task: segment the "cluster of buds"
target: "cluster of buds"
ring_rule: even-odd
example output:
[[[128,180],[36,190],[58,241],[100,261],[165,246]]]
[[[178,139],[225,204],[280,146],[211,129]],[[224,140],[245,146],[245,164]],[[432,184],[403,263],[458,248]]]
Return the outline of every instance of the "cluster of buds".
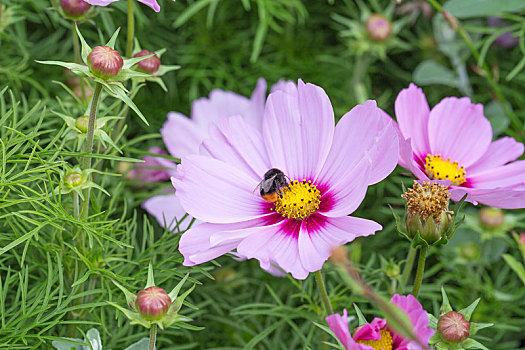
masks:
[[[186,275],[173,289],[169,294],[162,288],[155,286],[153,274],[153,269],[150,262],[146,287],[135,295],[116,281],[112,281],[125,295],[129,309],[112,302],[106,302],[125,314],[132,324],[139,324],[149,329],[153,324],[157,325],[162,329],[169,327],[177,323],[179,324],[191,321],[191,319],[178,314],[182,306],[184,300],[191,292],[194,289],[195,285],[179,296],[179,293],[183,285],[187,280],[190,275]]]
[[[430,322],[430,326],[437,331],[429,340],[430,345],[437,349],[453,349],[457,350],[468,349],[488,349],[484,346],[472,338],[479,330],[492,326],[492,323],[478,323],[470,322],[472,314],[480,300],[479,298],[467,307],[456,312],[452,309],[446,293],[442,286],[443,302],[440,311],[439,317],[437,318],[429,314]]]
[[[453,217],[454,212],[448,209],[450,195],[447,186],[438,181],[421,181],[423,182],[414,181],[413,187],[408,189],[402,196],[407,202],[406,213],[404,222],[402,222],[396,217],[398,231],[416,245],[419,244],[432,245],[438,243],[447,243],[454,233],[455,225],[453,225],[455,216]]]

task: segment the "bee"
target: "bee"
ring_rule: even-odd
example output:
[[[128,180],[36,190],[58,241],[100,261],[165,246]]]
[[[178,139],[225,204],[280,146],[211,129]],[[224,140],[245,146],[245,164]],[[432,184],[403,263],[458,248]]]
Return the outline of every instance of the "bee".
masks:
[[[290,190],[289,182],[289,178],[280,170],[276,168],[272,168],[264,174],[264,179],[259,183],[257,187],[260,191],[260,195],[266,202],[273,203],[277,201],[279,195],[283,194],[281,190],[282,187],[286,187]]]

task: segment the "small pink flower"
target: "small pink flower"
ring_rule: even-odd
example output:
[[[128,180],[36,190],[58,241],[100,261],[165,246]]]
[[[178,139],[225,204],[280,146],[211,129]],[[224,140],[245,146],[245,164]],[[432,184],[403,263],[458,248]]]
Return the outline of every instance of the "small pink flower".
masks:
[[[348,320],[346,308],[342,315],[336,314],[328,316],[326,319],[330,328],[347,350],[378,350],[382,349],[403,350],[424,350],[428,345],[430,337],[434,334],[434,330],[429,327],[429,320],[426,312],[416,298],[411,295],[403,296],[396,294],[391,298],[391,303],[397,306],[407,314],[413,326],[414,332],[420,343],[410,339],[404,338],[390,329],[386,320],[378,318],[356,329],[353,338],[348,327]]]
[[[193,102],[191,112],[191,119],[177,112],[170,112],[161,130],[164,143],[170,154],[177,158],[191,154],[198,154],[201,142],[207,137],[210,125],[222,118],[234,115],[242,116],[247,122],[260,128],[263,113],[267,86],[265,79],[259,79],[251,97],[249,98],[227,91],[216,89],[211,92],[209,98],[201,98]],[[175,194],[155,196],[144,201],[142,206],[145,210],[156,218],[160,225],[164,226],[164,221],[171,227],[175,226],[186,214]],[[184,227],[180,227],[181,230],[189,225],[192,218],[189,216],[184,219]]]
[[[492,142],[492,127],[483,114],[483,106],[479,104],[472,104],[469,98],[461,98],[451,97],[445,98],[431,110],[421,89],[411,83],[408,89],[401,90],[395,102],[395,110],[400,133],[402,137],[399,164],[408,169],[418,178],[422,180],[434,179],[452,181],[449,191],[454,202],[459,200],[468,193],[467,202],[480,203],[495,207],[511,209],[525,207],[525,160],[515,161],[524,151],[524,145],[507,136]]]
[[[258,259],[262,268],[267,269],[274,264],[298,279],[304,279],[311,272],[321,269],[333,249],[358,237],[370,235],[381,229],[380,225],[370,220],[346,216],[357,209],[364,197],[368,186],[385,178],[397,164],[398,142],[393,124],[372,101],[356,107],[342,117],[338,124],[334,126],[334,113],[328,96],[320,87],[300,81],[295,88],[271,93],[267,100],[261,131],[240,117],[232,117],[210,127],[209,137],[202,142],[200,155],[186,155],[178,169],[178,178],[172,179],[177,195],[187,212],[204,223],[192,227],[182,236],[179,249],[185,258],[185,266],[199,264],[235,250],[240,256]],[[267,203],[255,190],[266,172],[273,168],[281,169],[292,181],[289,188],[283,187],[283,196],[274,203]]]
[[[146,5],[152,9],[156,12],[160,12],[160,7],[157,1],[155,0],[137,0],[140,2]],[[92,5],[103,6],[108,6],[109,4],[119,0],[83,0],[86,2]],[[172,0],[175,1],[177,0]]]
[[[130,174],[131,179],[142,182],[155,182],[166,181],[176,174],[175,170],[176,164],[169,159],[147,155],[143,157],[144,163],[137,163],[137,164]],[[147,152],[162,155],[166,155],[167,153],[159,147],[151,147]]]

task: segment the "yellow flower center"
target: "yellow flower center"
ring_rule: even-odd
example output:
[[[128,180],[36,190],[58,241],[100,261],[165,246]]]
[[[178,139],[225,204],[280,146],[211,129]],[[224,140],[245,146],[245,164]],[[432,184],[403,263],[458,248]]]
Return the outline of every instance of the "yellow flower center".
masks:
[[[446,186],[435,183],[425,182],[421,184],[414,180],[413,188],[409,188],[401,197],[407,200],[407,210],[410,215],[420,215],[424,221],[429,217],[434,217],[438,223],[440,220],[440,216],[448,207],[448,200],[450,195]]]
[[[466,173],[463,166],[459,166],[457,161],[452,162],[449,158],[445,160],[441,158],[441,155],[432,155],[428,154],[426,158],[425,169],[426,174],[428,175],[430,179],[439,180],[450,180],[452,185],[456,186],[461,184],[465,182]]]
[[[384,330],[380,330],[381,336],[380,340],[376,341],[370,340],[358,340],[357,343],[358,343],[370,346],[375,350],[392,350],[393,348],[393,340],[391,335],[389,331],[382,329]]]
[[[319,209],[320,201],[320,192],[317,188],[317,186],[312,184],[310,180],[303,179],[301,183],[299,180],[291,181],[290,186],[281,188],[282,194],[279,195],[275,205],[275,211],[288,219],[293,218],[298,220],[302,220],[308,217]]]

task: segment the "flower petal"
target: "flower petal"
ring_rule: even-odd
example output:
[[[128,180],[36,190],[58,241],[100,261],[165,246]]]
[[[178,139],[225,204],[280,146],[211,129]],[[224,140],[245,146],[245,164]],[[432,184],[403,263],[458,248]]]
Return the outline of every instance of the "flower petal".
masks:
[[[425,96],[422,89],[411,83],[408,88],[402,90],[398,95],[395,102],[395,112],[397,121],[400,129],[405,139],[411,138],[414,152],[420,157],[424,158],[430,149],[428,138],[428,123],[430,110]]]
[[[470,176],[487,169],[494,168],[515,160],[523,154],[524,150],[524,145],[518,142],[514,139],[510,137],[504,137],[496,141],[492,142],[487,150],[479,160],[465,170],[469,176]]]
[[[265,149],[261,132],[248,124],[241,116],[236,116],[221,120],[220,125],[212,124],[209,130],[209,138],[204,140],[201,148],[205,150],[205,153],[228,164],[244,170],[243,171],[253,177],[257,182],[261,180],[267,170],[271,168],[269,164],[268,156]]]
[[[440,154],[445,159],[449,158],[453,161],[457,161],[461,165],[467,167],[475,163],[487,150],[491,142],[492,136],[492,129],[490,124],[483,114],[483,106],[480,104],[472,104],[469,98],[463,98],[449,97],[444,99],[431,110],[429,121],[429,140],[431,153],[434,155]]]
[[[281,168],[291,179],[314,178],[324,163],[332,142],[334,130],[334,115],[330,101],[323,89],[311,84],[305,84],[299,79],[297,90],[297,95],[289,94],[282,91],[271,93],[267,101],[263,126],[263,135],[272,167]]]
[[[425,347],[412,340],[404,338],[394,332],[393,332],[393,348],[396,349],[419,350],[424,350],[428,344],[430,337],[434,334],[434,330],[429,327],[429,320],[426,312],[414,296],[410,295],[406,296],[401,296],[396,294],[392,297],[390,302],[397,306],[407,314],[413,326],[413,329],[415,334],[419,340]]]
[[[91,5],[102,6],[106,6],[113,2],[117,1],[119,0],[83,0],[87,3]]]
[[[141,206],[150,214],[153,215],[158,222],[163,227],[165,227],[165,223],[171,230],[177,229],[177,231],[183,231],[187,229],[193,218],[188,215],[185,217],[186,213],[175,194],[171,194],[167,195],[161,195],[152,197],[144,201]]]
[[[216,223],[230,223],[249,220],[260,217],[266,214],[264,207],[266,203],[262,198],[253,192],[257,185],[257,180],[251,177],[238,168],[212,158],[195,155],[184,157],[176,172],[181,179],[172,178],[172,182],[177,191],[177,195],[186,211],[194,217],[205,222]]]
[[[363,105],[358,105],[343,116],[336,126],[332,145],[326,161],[318,177],[318,182],[328,182],[331,186],[335,186],[339,183],[347,183],[353,168],[365,157],[370,159],[371,167],[370,177],[365,183],[373,184],[383,179],[392,172],[398,161],[399,148],[397,134],[392,120],[376,106],[375,101],[368,101]]]
[[[516,161],[509,164],[485,170],[469,177],[471,187],[483,189],[493,189],[498,188],[511,187],[516,185],[525,184],[525,160],[519,160],[521,161]]]
[[[169,152],[174,157],[179,158],[191,154],[197,154],[199,150],[199,146],[201,142],[207,135],[207,130],[198,126],[194,121],[179,113],[175,112],[171,112],[167,115],[168,119],[164,124],[160,131],[165,145]]]
[[[376,318],[375,317],[371,323],[367,323],[361,327],[355,332],[354,336],[354,340],[370,340],[377,341],[381,339],[381,335],[380,331],[385,328],[387,323],[385,319]]]
[[[148,6],[156,12],[158,12],[160,11],[160,7],[156,0],[137,0],[140,2]]]
[[[346,309],[343,310],[343,315],[337,314],[332,314],[325,318],[330,328],[337,338],[346,349],[350,349],[350,345],[355,345],[349,330],[349,323]]]
[[[249,119],[255,121],[250,125],[255,126],[259,131],[261,127],[264,115],[265,105],[266,98],[267,84],[264,78],[259,78],[256,84],[256,86],[250,98]]]
[[[461,187],[454,187],[448,191],[451,193],[451,199],[458,202],[465,194],[469,194],[466,200],[475,204],[481,203],[485,205],[506,209],[518,209],[525,208],[525,189],[521,188],[508,188],[486,189],[481,189]]]

